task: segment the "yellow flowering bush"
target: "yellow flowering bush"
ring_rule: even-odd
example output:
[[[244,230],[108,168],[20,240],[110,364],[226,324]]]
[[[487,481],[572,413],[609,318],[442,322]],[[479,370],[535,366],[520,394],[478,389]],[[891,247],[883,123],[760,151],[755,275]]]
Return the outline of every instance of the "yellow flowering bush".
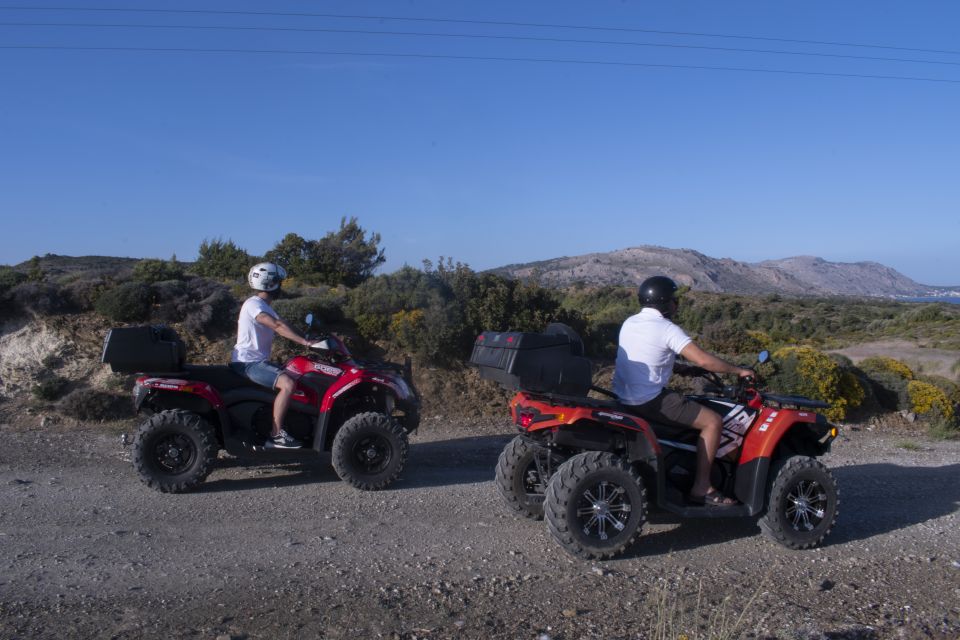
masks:
[[[808,346],[781,348],[774,353],[774,361],[777,371],[770,379],[770,385],[780,392],[804,395],[830,403],[831,407],[822,411],[830,420],[843,420],[848,409],[859,406],[864,397],[864,391],[855,375],[845,370],[827,354]]]
[[[919,414],[927,414],[936,409],[947,419],[953,419],[954,411],[952,404],[944,391],[933,384],[912,379],[907,385],[907,389],[913,411]]]
[[[407,349],[414,350],[419,345],[422,340],[422,336],[425,330],[425,315],[423,309],[414,309],[408,311],[402,310],[395,313],[391,316],[390,327],[390,332],[401,345]]]
[[[747,330],[746,333],[759,345],[761,349],[768,349],[771,347],[772,341],[771,337],[766,332],[758,330]]]
[[[878,372],[892,373],[906,380],[913,380],[915,376],[909,366],[898,360],[888,357],[877,356],[868,358],[860,362],[859,366],[864,371],[872,373],[880,373]]]

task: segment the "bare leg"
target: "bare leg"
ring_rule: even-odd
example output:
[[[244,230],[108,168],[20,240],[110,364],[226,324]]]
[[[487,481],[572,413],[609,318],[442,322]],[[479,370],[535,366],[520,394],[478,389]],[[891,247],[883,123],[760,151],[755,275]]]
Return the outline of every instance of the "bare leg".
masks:
[[[692,426],[700,432],[697,447],[697,469],[695,481],[690,494],[699,497],[716,491],[710,481],[710,473],[715,457],[719,442],[722,426],[722,419],[717,413],[702,406]],[[730,499],[723,502],[733,504]]]
[[[275,387],[278,391],[273,407],[273,420],[272,435],[276,436],[280,434],[295,386],[295,381],[288,375],[282,373],[276,380]]]

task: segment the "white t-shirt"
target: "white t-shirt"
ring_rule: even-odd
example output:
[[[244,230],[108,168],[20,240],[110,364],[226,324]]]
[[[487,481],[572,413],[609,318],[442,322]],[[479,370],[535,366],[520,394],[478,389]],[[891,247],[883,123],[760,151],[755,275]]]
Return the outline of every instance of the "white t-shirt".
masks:
[[[636,405],[643,404],[655,398],[669,381],[676,356],[692,341],[679,326],[664,317],[658,310],[647,307],[637,314],[630,317],[623,323],[619,336],[619,345],[613,381],[613,390],[624,404]]]
[[[241,308],[238,321],[238,335],[237,342],[232,352],[231,358],[232,362],[258,362],[268,360],[270,356],[275,332],[267,326],[257,322],[256,318],[261,312],[278,319],[278,314],[272,309],[268,303],[258,296],[254,295],[246,300]]]

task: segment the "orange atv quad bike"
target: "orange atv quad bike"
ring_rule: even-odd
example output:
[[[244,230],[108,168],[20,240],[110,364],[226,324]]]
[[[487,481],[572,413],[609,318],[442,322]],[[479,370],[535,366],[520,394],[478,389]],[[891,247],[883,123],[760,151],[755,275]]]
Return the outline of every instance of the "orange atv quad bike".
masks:
[[[511,509],[524,517],[546,520],[551,534],[564,549],[578,557],[603,559],[617,556],[635,543],[651,506],[690,518],[750,517],[761,515],[760,527],[769,537],[792,549],[818,546],[833,527],[838,513],[838,486],[828,469],[817,459],[828,451],[839,429],[816,410],[830,405],[803,397],[770,394],[760,391],[754,378],[740,379],[736,385],[723,385],[718,375],[691,366],[686,373],[705,377],[710,385],[703,395],[688,396],[723,416],[723,430],[711,476],[712,484],[725,495],[736,498],[740,504],[720,507],[691,504],[686,500],[695,476],[697,431],[675,425],[653,423],[631,412],[612,392],[593,386],[591,364],[576,333],[566,325],[550,324],[544,333],[486,332],[477,338],[470,360],[484,378],[499,382],[505,388],[518,391],[510,403],[511,416],[519,434],[502,452],[496,470],[496,484]],[[591,390],[610,399],[587,397]],[[758,361],[766,362],[770,354],[762,351]]]

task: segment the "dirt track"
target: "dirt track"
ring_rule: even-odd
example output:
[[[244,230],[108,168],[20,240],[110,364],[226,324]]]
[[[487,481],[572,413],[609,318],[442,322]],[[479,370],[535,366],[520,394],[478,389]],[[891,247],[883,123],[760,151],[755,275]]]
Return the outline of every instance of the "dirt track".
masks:
[[[920,437],[848,430],[826,459],[842,489],[838,525],[822,550],[789,552],[762,537],[753,521],[683,521],[656,513],[629,557],[599,564],[569,558],[550,538],[543,523],[517,519],[505,510],[491,480],[498,453],[512,435],[504,422],[430,421],[413,437],[409,467],[396,487],[381,493],[361,493],[338,481],[326,458],[251,465],[226,457],[197,493],[164,496],[141,485],[115,437],[94,431],[35,426],[25,421],[0,427],[0,638],[552,638],[735,638],[955,638],[960,636],[960,534],[957,511],[960,494],[960,442],[928,442]]]

